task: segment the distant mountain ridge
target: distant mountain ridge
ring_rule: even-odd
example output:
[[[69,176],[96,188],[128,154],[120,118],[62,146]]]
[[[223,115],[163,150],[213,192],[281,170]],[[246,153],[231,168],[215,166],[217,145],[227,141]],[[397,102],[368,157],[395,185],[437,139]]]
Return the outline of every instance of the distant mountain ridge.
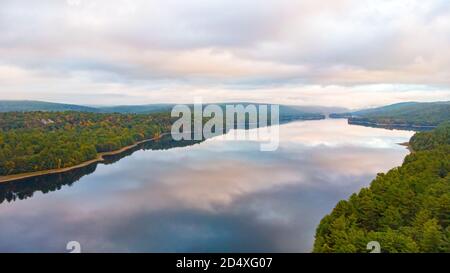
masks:
[[[96,106],[88,106],[72,104],[50,102],[31,100],[0,100],[0,112],[13,111],[32,111],[35,109],[42,109],[42,111],[51,111],[54,109],[83,109],[93,111],[131,113],[140,113],[158,111],[161,109],[168,109],[173,107],[176,103],[157,103],[153,104],[131,105]],[[337,113],[348,112],[348,109],[341,107],[331,107],[315,105],[282,105],[291,108],[307,112],[328,113]],[[237,102],[214,102],[210,103],[204,103],[204,105],[213,104],[223,105],[228,104],[241,104],[246,105],[250,104],[261,105],[267,103]]]
[[[132,113],[151,113],[157,111],[162,111],[169,110],[177,104],[169,104],[157,104],[135,105],[129,105],[107,106],[103,106],[97,107],[100,111],[107,112]],[[338,113],[347,112],[348,109],[341,107],[330,107],[310,105],[305,106],[293,105],[279,105],[285,109],[290,109],[294,111],[313,113],[327,114],[332,113]],[[229,102],[225,103],[221,102],[216,103],[204,103],[204,105],[212,104],[216,104],[222,106],[226,104],[241,104],[245,106],[249,104],[260,105],[265,104],[263,103],[239,102]],[[188,104],[188,105],[192,106],[192,104]]]
[[[146,113],[144,114],[159,112],[170,111],[175,104],[147,104],[145,105],[128,105],[106,106],[101,106],[97,107],[101,112],[108,113],[114,113],[112,112],[121,113],[139,113],[137,114]]]
[[[93,107],[83,106],[73,104],[69,104],[46,102],[42,101],[22,100],[0,100],[0,112],[17,112],[40,111],[68,111],[91,112],[99,112],[99,109]]]
[[[101,106],[86,106],[70,104],[48,102],[27,100],[17,100],[13,101],[7,100],[0,100],[0,112],[17,112],[40,111],[76,111],[83,112],[106,113],[126,113],[147,114],[171,111],[176,104],[161,103],[159,104],[133,105]],[[326,115],[333,112],[345,112],[349,110],[339,107],[306,106],[288,105],[280,105],[280,119],[286,121],[286,120],[303,119],[322,119],[326,118]],[[204,103],[205,106],[209,104],[216,104],[220,106],[224,109],[226,104],[241,104],[245,106],[250,104],[261,105],[264,103],[236,102],[228,102],[226,103]],[[194,104],[188,104],[191,108]]]

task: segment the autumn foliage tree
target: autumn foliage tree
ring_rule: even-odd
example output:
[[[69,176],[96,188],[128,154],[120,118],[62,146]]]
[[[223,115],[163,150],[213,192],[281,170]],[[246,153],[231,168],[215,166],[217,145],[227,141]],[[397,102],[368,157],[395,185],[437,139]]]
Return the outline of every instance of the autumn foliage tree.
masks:
[[[14,112],[0,113],[0,175],[5,175],[68,167],[96,158],[98,153],[116,150],[145,139],[151,138],[164,132],[170,131],[171,119],[169,113],[164,113],[147,115],[129,114],[105,114],[69,111],[70,112]]]

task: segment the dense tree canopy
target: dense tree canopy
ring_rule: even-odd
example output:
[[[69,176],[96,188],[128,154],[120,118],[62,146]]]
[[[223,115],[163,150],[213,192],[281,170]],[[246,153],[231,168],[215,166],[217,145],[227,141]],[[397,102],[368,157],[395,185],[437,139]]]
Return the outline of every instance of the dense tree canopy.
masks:
[[[391,170],[385,174],[379,174],[369,187],[363,189],[357,194],[353,194],[348,201],[340,201],[330,215],[324,217],[317,229],[314,247],[314,252],[369,252],[366,248],[368,241],[379,241],[383,252],[450,252],[450,137],[450,123],[440,125],[435,131],[417,133],[411,140],[411,145],[415,151],[406,157],[402,166]]]
[[[135,143],[141,140],[148,139],[170,130],[171,121],[169,113],[148,115],[126,114],[105,114],[69,111],[71,112],[16,112],[0,113],[0,175],[5,175],[44,170],[74,166],[80,163],[97,157],[98,153],[116,150]]]
[[[415,134],[411,139],[410,144],[412,148],[416,151],[427,150],[432,149],[444,144],[446,145],[450,145],[450,122],[447,122],[438,127],[431,132],[423,132]]]

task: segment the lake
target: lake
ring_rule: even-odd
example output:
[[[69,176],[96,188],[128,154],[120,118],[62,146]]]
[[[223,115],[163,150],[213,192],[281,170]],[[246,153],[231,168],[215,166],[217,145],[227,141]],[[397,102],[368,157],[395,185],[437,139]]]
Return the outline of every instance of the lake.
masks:
[[[386,171],[400,164],[409,151],[398,143],[407,142],[414,132],[349,125],[345,119],[328,119],[314,121],[298,121],[280,125],[280,144],[278,150],[271,152],[260,151],[260,143],[256,141],[232,141],[217,137],[201,142],[172,143],[170,140],[147,144],[119,156],[109,158],[105,164],[101,163],[68,173],[32,179],[0,185],[0,252],[65,252],[68,241],[79,241],[83,252],[311,252],[315,229],[323,217],[330,212],[339,200],[348,198],[351,194],[368,185],[377,173]]]

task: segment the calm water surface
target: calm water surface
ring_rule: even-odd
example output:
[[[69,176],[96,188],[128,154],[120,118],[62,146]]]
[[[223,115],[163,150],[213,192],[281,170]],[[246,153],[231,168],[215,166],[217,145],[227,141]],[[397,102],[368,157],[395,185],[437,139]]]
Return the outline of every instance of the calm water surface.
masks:
[[[110,164],[98,164],[64,176],[52,177],[0,186],[0,248],[0,252],[27,251],[51,251],[64,252],[67,241],[80,241],[83,252],[218,252],[309,252],[313,244],[315,229],[321,218],[332,210],[336,203],[369,184],[376,175],[400,164],[408,152],[406,148],[397,144],[408,140],[414,132],[371,128],[347,124],[346,120],[296,121],[280,126],[280,148],[274,152],[259,152],[260,143],[252,141],[230,141],[214,138],[198,144],[162,150],[138,150],[119,160],[112,158]]]

